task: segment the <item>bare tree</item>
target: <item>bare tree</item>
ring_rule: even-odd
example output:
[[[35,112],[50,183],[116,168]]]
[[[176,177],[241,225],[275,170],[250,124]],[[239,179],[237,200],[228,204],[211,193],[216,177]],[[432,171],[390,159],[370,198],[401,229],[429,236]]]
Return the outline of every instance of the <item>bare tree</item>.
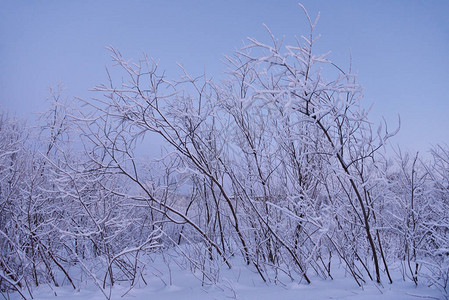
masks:
[[[231,268],[230,257],[237,255],[264,281],[278,283],[283,278],[311,283],[311,272],[323,278],[334,278],[333,262],[339,259],[360,287],[369,279],[381,284],[383,271],[391,284],[389,261],[403,261],[403,271],[416,285],[422,277],[448,294],[448,188],[449,152],[443,147],[434,148],[431,163],[400,153],[393,163],[383,154],[384,145],[397,131],[390,131],[385,123],[374,129],[362,102],[362,90],[350,68],[346,71],[334,64],[326,55],[315,55],[317,17],[314,21],[305,11],[310,32],[286,47],[267,28],[269,43],[250,38],[243,48],[227,58],[227,72],[222,81],[214,81],[206,76],[192,76],[180,65],[180,78],[168,79],[158,68],[158,64],[146,56],[134,63],[125,59],[115,48],[109,48],[115,67],[107,72],[108,82],[93,88],[98,97],[90,100],[78,99],[77,104],[66,104],[59,88],[51,92],[52,106],[41,118],[42,127],[31,129],[3,114],[0,119],[0,244],[3,249],[0,258],[0,289],[3,294],[15,289],[24,298],[32,295],[32,287],[46,282],[55,287],[65,283],[75,288],[80,284],[78,274],[86,275],[109,298],[116,281],[127,281],[131,289],[142,279],[149,256],[159,250],[177,251],[194,272],[199,271],[202,284],[218,284],[222,266]],[[162,149],[155,155],[154,143]]]

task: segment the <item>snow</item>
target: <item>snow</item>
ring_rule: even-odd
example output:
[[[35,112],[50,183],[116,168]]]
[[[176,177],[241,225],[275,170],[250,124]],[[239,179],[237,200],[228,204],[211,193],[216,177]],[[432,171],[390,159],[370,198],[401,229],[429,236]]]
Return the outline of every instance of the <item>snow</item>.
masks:
[[[441,292],[422,283],[416,286],[409,280],[403,280],[398,268],[392,268],[393,284],[384,283],[380,286],[369,280],[363,287],[358,287],[350,275],[346,274],[342,264],[334,263],[335,270],[334,280],[324,280],[316,276],[311,276],[312,282],[309,286],[305,283],[295,282],[281,276],[278,283],[264,283],[257,274],[249,267],[239,262],[240,258],[234,258],[231,262],[234,268],[230,269],[223,266],[220,271],[220,281],[214,285],[202,285],[200,273],[196,273],[197,277],[188,269],[172,261],[168,266],[160,255],[147,265],[145,277],[146,285],[141,281],[132,290],[126,285],[116,284],[111,291],[111,299],[131,299],[135,300],[152,299],[164,300],[183,299],[201,300],[212,299],[245,299],[249,300],[288,299],[352,299],[374,300],[381,299],[391,300],[408,299],[442,299]],[[33,298],[39,300],[74,300],[83,299],[102,300],[106,298],[101,291],[92,284],[82,283],[76,292],[70,286],[58,287],[41,286],[33,291]],[[18,294],[13,294],[11,299],[21,299]],[[104,293],[110,294],[107,288]]]

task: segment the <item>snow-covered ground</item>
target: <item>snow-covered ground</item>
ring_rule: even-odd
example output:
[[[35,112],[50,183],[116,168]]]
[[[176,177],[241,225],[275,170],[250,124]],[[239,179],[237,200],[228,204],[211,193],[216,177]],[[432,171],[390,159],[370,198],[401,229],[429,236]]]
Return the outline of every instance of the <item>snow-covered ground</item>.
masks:
[[[405,299],[445,299],[438,289],[428,287],[423,283],[417,287],[409,280],[404,281],[398,267],[392,269],[393,284],[384,283],[380,286],[369,280],[360,289],[349,274],[345,273],[344,267],[335,262],[334,267],[339,268],[334,275],[334,280],[323,280],[316,276],[311,276],[312,283],[308,285],[304,283],[294,282],[280,276],[282,282],[275,283],[264,283],[255,271],[239,262],[236,257],[232,262],[234,268],[230,269],[223,267],[220,271],[220,282],[215,285],[201,285],[201,273],[192,274],[190,270],[172,260],[169,266],[159,257],[147,265],[144,278],[147,284],[142,281],[130,290],[128,286],[117,284],[110,290],[104,292],[111,295],[111,299],[132,299],[136,300],[149,299],[171,300],[176,299],[253,299],[257,300],[276,299],[388,299],[396,300]],[[79,290],[75,291],[69,286],[56,288],[47,286],[42,286],[32,292],[34,299],[49,300],[97,299],[106,299],[102,292],[92,284],[78,284]],[[10,299],[20,299],[19,295],[15,294]]]

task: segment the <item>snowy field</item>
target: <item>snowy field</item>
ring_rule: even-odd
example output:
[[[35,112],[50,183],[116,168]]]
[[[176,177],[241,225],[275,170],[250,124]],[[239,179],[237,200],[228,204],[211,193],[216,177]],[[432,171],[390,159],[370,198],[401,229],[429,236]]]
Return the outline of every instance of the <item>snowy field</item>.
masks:
[[[160,257],[147,265],[144,277],[147,284],[145,285],[142,280],[131,290],[127,284],[114,286],[111,290],[105,290],[106,295],[113,299],[133,299],[137,300],[150,299],[170,300],[177,299],[252,299],[256,300],[275,299],[348,299],[390,299],[394,300],[407,299],[444,299],[440,291],[422,284],[417,287],[409,280],[404,281],[398,267],[392,269],[393,284],[384,283],[381,287],[369,280],[362,287],[358,287],[351,275],[345,273],[344,265],[334,264],[334,280],[324,280],[318,277],[311,276],[312,282],[309,286],[305,283],[293,282],[284,276],[279,275],[279,283],[265,283],[261,280],[256,271],[242,264],[238,264],[238,257],[232,261],[233,269],[227,269],[224,265],[220,271],[220,283],[213,285],[202,285],[200,272],[193,273],[184,266],[173,261],[167,266],[167,256],[164,261]],[[80,289],[75,292],[70,286],[56,287],[42,286],[33,291],[33,299],[52,300],[62,299],[66,300],[85,299],[102,300],[106,298],[99,288],[92,285],[81,284]],[[10,299],[21,299],[18,294],[14,294]]]

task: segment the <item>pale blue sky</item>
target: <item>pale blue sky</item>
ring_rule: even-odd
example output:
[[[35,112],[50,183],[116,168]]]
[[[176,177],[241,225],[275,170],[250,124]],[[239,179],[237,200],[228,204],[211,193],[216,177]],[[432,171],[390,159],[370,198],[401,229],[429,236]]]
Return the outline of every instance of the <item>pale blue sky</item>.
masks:
[[[223,68],[221,58],[242,45],[242,40],[249,36],[262,40],[268,40],[262,24],[267,24],[278,37],[285,35],[287,41],[307,32],[306,21],[297,0],[269,1],[39,1],[0,1],[0,106],[24,117],[31,117],[31,112],[44,110],[47,88],[60,82],[67,88],[66,96],[92,97],[88,89],[106,80],[105,67],[112,64],[105,46],[114,45],[125,57],[136,58],[144,51],[150,56],[160,60],[160,67],[170,74],[177,74],[176,62],[183,63],[188,70],[199,75],[205,67],[208,74],[218,78]],[[317,49],[324,52],[332,50],[330,58],[347,69],[350,52],[353,58],[353,69],[358,71],[360,81],[365,87],[364,103],[368,108],[373,102],[372,119],[377,122],[383,114],[394,128],[397,114],[401,114],[402,130],[393,142],[411,150],[426,150],[431,144],[449,143],[449,55],[449,1],[326,1],[308,0],[302,2],[312,15],[322,12],[317,30],[322,36]]]

